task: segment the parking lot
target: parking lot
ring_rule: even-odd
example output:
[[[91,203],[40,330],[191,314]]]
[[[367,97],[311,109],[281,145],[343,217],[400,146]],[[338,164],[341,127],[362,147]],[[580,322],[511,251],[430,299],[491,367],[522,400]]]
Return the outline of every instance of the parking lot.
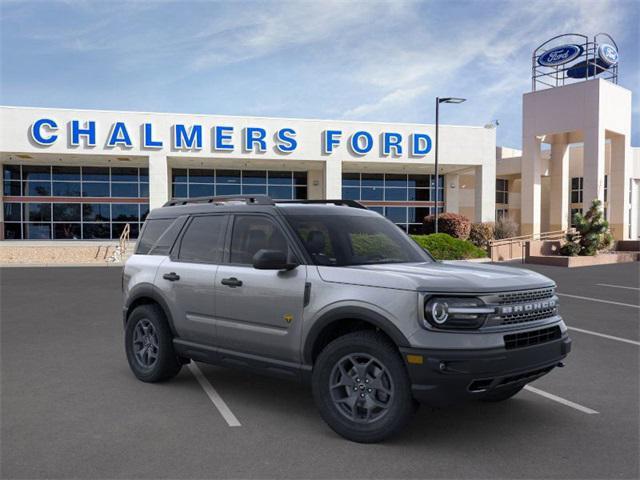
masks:
[[[475,403],[444,409],[421,408],[405,433],[383,444],[365,445],[351,443],[334,434],[317,415],[309,389],[303,385],[200,364],[204,386],[212,385],[240,425],[231,427],[190,369],[185,367],[176,379],[162,384],[145,384],[135,379],[129,370],[123,351],[119,268],[6,268],[1,270],[1,465],[3,478],[463,478],[639,478],[639,417],[640,301],[638,263],[573,269],[527,265],[557,281],[563,315],[572,332],[573,350],[563,369],[556,369],[511,400],[496,404]]]

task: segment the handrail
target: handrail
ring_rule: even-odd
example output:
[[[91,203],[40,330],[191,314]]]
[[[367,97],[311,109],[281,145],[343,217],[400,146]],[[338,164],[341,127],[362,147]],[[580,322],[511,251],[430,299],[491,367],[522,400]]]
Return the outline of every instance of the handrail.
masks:
[[[111,256],[105,259],[106,261],[112,263],[119,262],[125,259],[126,253],[128,246],[130,238],[130,230],[131,228],[129,223],[125,224],[125,225],[121,234],[119,237],[119,241],[118,245]]]
[[[499,239],[491,240],[489,243],[490,246],[497,246],[517,242],[541,240],[546,240],[553,239],[557,237],[562,238],[568,233],[573,231],[573,229],[569,229],[567,230],[560,230],[545,232],[541,232],[532,234],[513,237],[503,239]]]

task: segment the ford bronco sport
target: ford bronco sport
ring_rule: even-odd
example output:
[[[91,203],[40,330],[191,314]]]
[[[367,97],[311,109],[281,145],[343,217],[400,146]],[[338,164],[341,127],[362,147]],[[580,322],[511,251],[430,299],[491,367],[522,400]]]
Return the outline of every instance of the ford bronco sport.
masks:
[[[191,360],[274,374],[310,382],[319,414],[336,433],[356,442],[377,442],[401,430],[420,403],[443,405],[467,399],[503,401],[518,393],[524,386],[561,365],[572,344],[560,315],[553,281],[528,270],[481,264],[436,261],[391,221],[353,201],[274,201],[265,196],[249,197],[216,197],[174,200],[149,213],[133,255],[126,263],[123,274],[125,343],[127,359],[135,376],[148,383],[172,378]]]

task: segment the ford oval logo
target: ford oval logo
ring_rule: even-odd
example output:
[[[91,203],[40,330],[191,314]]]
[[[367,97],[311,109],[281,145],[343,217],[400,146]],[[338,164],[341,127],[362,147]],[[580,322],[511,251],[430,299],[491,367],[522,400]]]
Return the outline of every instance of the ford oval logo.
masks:
[[[570,44],[559,46],[549,50],[548,50],[538,57],[538,63],[542,66],[552,67],[567,63],[575,59],[581,55],[583,51],[583,47],[578,45]]]
[[[618,53],[617,49],[613,46],[609,44],[601,44],[598,49],[598,58],[608,66],[615,65],[618,61]]]

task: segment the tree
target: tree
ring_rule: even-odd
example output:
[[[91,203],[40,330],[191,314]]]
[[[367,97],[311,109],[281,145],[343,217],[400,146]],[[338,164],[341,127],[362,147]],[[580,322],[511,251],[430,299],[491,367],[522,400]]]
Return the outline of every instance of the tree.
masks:
[[[595,199],[586,214],[576,213],[573,218],[576,232],[571,232],[566,235],[566,242],[561,249],[561,254],[571,256],[579,255],[582,256],[594,256],[600,251],[610,247],[613,241],[613,237],[609,232],[609,225],[604,217],[600,200]]]

